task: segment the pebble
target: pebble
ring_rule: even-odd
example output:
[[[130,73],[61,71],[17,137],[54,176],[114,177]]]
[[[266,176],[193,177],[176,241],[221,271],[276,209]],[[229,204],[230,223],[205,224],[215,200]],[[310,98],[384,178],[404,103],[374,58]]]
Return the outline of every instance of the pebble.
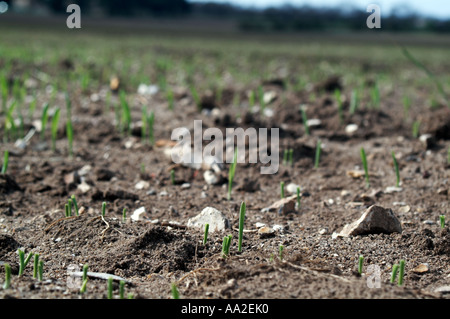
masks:
[[[77,185],[77,189],[80,190],[83,194],[88,192],[91,188],[87,183],[83,181],[81,184]]]
[[[139,190],[146,189],[151,185],[148,182],[144,181],[139,181],[135,186],[136,189]]]
[[[406,213],[410,212],[411,209],[410,206],[406,205],[407,206],[403,206],[398,209],[398,212],[403,214]]]
[[[328,233],[328,229],[324,228],[320,230],[319,233],[320,235],[324,235]]]
[[[284,231],[284,226],[280,225],[275,225],[271,228],[275,231],[282,232]]]
[[[403,190],[401,189],[403,188],[399,187],[389,186],[391,187],[387,187],[384,192],[384,193],[388,193],[389,195],[389,193],[400,192]]]
[[[210,170],[206,170],[208,171],[205,171],[203,176],[205,181],[208,185],[215,185],[219,183],[219,178]]]
[[[434,221],[430,220],[426,220],[422,223],[424,224],[433,225],[436,223]]]
[[[164,191],[160,192],[159,196],[164,197],[169,195],[167,191]]]
[[[257,228],[261,228],[266,226],[266,224],[258,222],[255,224],[256,229]]]
[[[156,195],[156,191],[153,189],[150,190],[145,194],[150,195]]]
[[[131,219],[135,221],[139,221],[143,219],[143,218],[146,213],[147,212],[145,207],[141,207],[137,209],[132,213]]]
[[[284,214],[295,211],[296,199],[296,195],[293,195],[293,196],[282,199],[276,202],[270,206],[262,209],[261,212],[263,213],[275,211],[279,213],[283,213]]]
[[[228,219],[218,210],[212,207],[207,207],[203,209],[201,213],[194,217],[189,219],[187,223],[187,227],[191,228],[195,228],[204,229],[205,225],[209,223],[209,232],[215,232],[222,231],[230,227],[230,223]]]
[[[412,268],[412,272],[419,273],[425,273],[429,271],[429,265],[425,263],[426,264],[421,264],[419,265],[413,269]]]
[[[321,120],[319,119],[311,119],[307,120],[307,125],[310,127],[319,127],[321,124]]]
[[[345,131],[348,134],[352,134],[358,130],[358,125],[354,124],[350,124],[346,126]]]
[[[266,226],[264,227],[263,227],[258,230],[258,234],[260,235],[260,238],[267,238],[273,236],[274,236],[275,232],[276,231],[272,228]]]
[[[286,191],[292,194],[297,194],[297,188],[300,188],[301,190],[301,186],[294,183],[291,183],[286,186]]]
[[[190,183],[185,183],[181,185],[181,188],[184,189],[188,189],[192,186],[191,185]]]

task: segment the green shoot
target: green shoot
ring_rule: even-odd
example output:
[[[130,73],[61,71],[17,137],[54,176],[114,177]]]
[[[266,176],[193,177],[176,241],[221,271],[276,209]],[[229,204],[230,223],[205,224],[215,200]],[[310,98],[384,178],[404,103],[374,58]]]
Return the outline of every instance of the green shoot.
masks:
[[[288,154],[288,161],[291,166],[293,166],[294,162],[293,161],[293,149],[289,149]]]
[[[69,215],[72,216],[72,211],[73,203],[72,199],[68,199],[69,211]]]
[[[398,264],[394,264],[392,268],[392,272],[391,276],[390,283],[394,283],[397,275],[399,266]]]
[[[319,167],[321,151],[321,141],[319,140],[318,139],[316,148],[315,163],[314,168],[318,169],[317,168]]]
[[[395,156],[394,152],[392,152],[392,156],[395,170],[396,174],[396,187],[398,188],[400,185],[400,179],[399,166]]]
[[[167,92],[168,107],[170,111],[173,111],[174,109],[175,104],[174,99],[174,94],[172,90],[168,89]]]
[[[440,220],[440,225],[442,229],[445,228],[445,216],[443,215],[441,215],[439,216]]]
[[[124,126],[121,127],[122,133],[124,132],[124,129],[129,136],[131,132],[131,113],[129,105],[126,99],[126,95],[124,91],[123,90],[119,93],[120,97],[120,101],[122,109],[122,122]]]
[[[237,162],[237,149],[236,147],[234,154],[233,162],[232,163],[230,167],[229,174],[228,188],[228,192],[227,199],[230,200],[231,200],[231,195],[233,180],[235,175],[235,171]]]
[[[79,216],[79,210],[78,205],[76,200],[75,195],[71,195],[71,200],[73,204],[75,211],[76,216]]]
[[[106,211],[106,202],[103,202],[102,204],[102,208],[101,213],[102,217],[105,217]]]
[[[122,220],[125,224],[126,221],[127,209],[126,207],[124,208],[123,209],[122,216]]]
[[[287,165],[289,153],[287,149],[285,151],[284,149],[283,161],[283,165]]]
[[[176,284],[177,283],[172,283],[171,287],[172,297],[174,299],[180,299],[178,290]]]
[[[193,85],[190,89],[192,97],[197,108],[198,112],[200,112],[202,111],[202,107],[201,100],[199,96],[197,91]]]
[[[111,277],[109,277],[107,281],[107,299],[113,299],[113,278]]]
[[[283,260],[283,255],[284,247],[285,246],[281,245],[279,247],[279,259],[282,260]]]
[[[88,276],[87,275],[89,266],[88,264],[84,264],[83,268],[82,281],[84,281],[88,279]]]
[[[370,90],[371,100],[373,107],[379,109],[380,107],[380,93],[379,88],[377,82],[374,87]]]
[[[176,184],[175,177],[175,171],[172,169],[170,172],[170,176],[171,184],[174,185]]]
[[[301,207],[301,200],[300,187],[297,187],[297,207],[299,211]]]
[[[404,113],[404,117],[407,118],[408,118],[410,109],[411,107],[411,100],[408,96],[404,96],[402,99]]]
[[[358,107],[359,101],[359,95],[357,90],[352,90],[350,104],[350,114],[353,115]]]
[[[33,274],[33,278],[37,279],[38,277],[39,260],[39,255],[37,252],[34,256],[34,263]]]
[[[250,111],[252,110],[255,104],[255,94],[253,90],[251,90],[249,94],[249,103],[248,101],[249,105]]]
[[[134,299],[134,295],[131,293],[130,292],[127,296],[127,299]]]
[[[71,214],[69,204],[65,204],[65,214],[66,218],[69,217],[71,217]]]
[[[59,108],[55,111],[51,124],[51,131],[52,145],[52,149],[54,153],[56,150],[56,141],[58,129],[58,125],[60,116],[60,110]]]
[[[205,224],[204,236],[203,241],[203,245],[207,245],[206,244],[208,238],[209,228],[209,224]]]
[[[147,130],[147,119],[148,115],[147,112],[147,108],[144,106],[143,105],[142,112],[142,120],[141,137],[142,143],[144,144],[146,140]]]
[[[44,140],[45,136],[45,131],[48,120],[48,113],[49,105],[47,102],[44,106],[41,118],[41,140]]]
[[[119,298],[121,299],[125,299],[125,293],[124,295],[125,287],[125,281],[121,280],[119,283]]]
[[[341,126],[344,122],[343,105],[341,94],[341,91],[338,89],[336,89],[334,93],[334,95],[338,105],[338,113]]]
[[[403,286],[403,278],[405,274],[405,262],[402,258],[402,260],[400,260],[400,268],[398,276],[398,284],[399,286]]]
[[[229,250],[231,245],[232,235],[229,235],[224,237],[222,247],[222,255],[224,258],[228,256],[229,254]]]
[[[151,145],[153,145],[155,141],[154,140],[154,122],[155,116],[153,110],[147,118],[148,134],[148,140]]]
[[[5,282],[3,286],[3,289],[9,289],[11,285],[11,268],[9,264],[5,263],[4,265],[5,269]]]
[[[420,129],[420,123],[421,125],[420,121],[416,121],[413,123],[412,130],[412,134],[413,138],[417,138],[419,137]]]
[[[360,153],[361,159],[363,164],[364,172],[365,170],[365,175],[366,187],[368,188],[370,187],[369,176],[367,160],[366,155],[364,148],[361,148]]]
[[[358,272],[361,276],[363,269],[363,267],[364,257],[362,256],[359,257],[358,266]]]
[[[282,180],[282,182],[280,182],[280,191],[281,199],[284,199],[285,197],[285,184]]]
[[[246,206],[245,202],[242,202],[240,209],[239,226],[238,248],[238,252],[242,252],[242,245],[243,235],[244,225],[246,210]]]
[[[308,120],[306,112],[304,108],[302,107],[301,109],[303,125],[305,130],[305,133],[308,137],[310,134],[310,132],[309,127],[307,121],[308,123]]]
[[[39,281],[43,281],[43,273],[44,263],[41,259],[39,262],[38,273],[38,279]]]
[[[68,94],[66,92],[66,102],[67,116],[66,129],[66,133],[68,141],[68,152],[70,157],[72,158],[73,156],[73,127],[71,117],[71,102]]]
[[[83,279],[82,284],[80,288],[80,294],[84,294],[86,292],[88,279],[85,280],[84,281]]]
[[[18,276],[20,277],[23,275],[24,271],[25,268],[31,259],[31,258],[33,255],[34,254],[30,252],[26,259],[25,258],[25,252],[20,249],[18,249],[19,261],[19,272]]]
[[[404,277],[405,264],[405,260],[400,260],[400,264],[399,267],[400,267],[399,271],[398,286],[402,286],[403,285]]]
[[[4,155],[2,167],[1,174],[6,174],[8,166],[9,160],[9,152],[7,149],[4,153]]]

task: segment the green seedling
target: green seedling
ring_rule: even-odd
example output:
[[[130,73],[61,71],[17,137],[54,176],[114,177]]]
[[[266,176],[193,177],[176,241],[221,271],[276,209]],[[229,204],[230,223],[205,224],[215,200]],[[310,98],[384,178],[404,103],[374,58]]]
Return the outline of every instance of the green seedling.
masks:
[[[394,283],[396,279],[398,271],[399,266],[398,264],[394,264],[392,268],[392,272],[391,276],[390,283]]]
[[[89,266],[88,264],[84,264],[83,266],[82,277],[82,281],[84,281],[88,279],[88,274],[87,276]]]
[[[441,215],[439,216],[440,220],[440,225],[442,229],[445,228],[445,216],[443,215]]]
[[[148,134],[148,141],[152,146],[155,142],[154,135],[154,124],[155,116],[153,111],[152,111],[147,118]]]
[[[285,197],[285,184],[282,180],[282,182],[280,182],[280,191],[281,199],[284,199]]]
[[[11,268],[9,264],[5,263],[4,265],[5,271],[5,282],[3,286],[3,289],[9,289],[11,285]]]
[[[405,260],[400,260],[399,271],[398,286],[402,286],[404,281],[405,262]]]
[[[66,102],[67,116],[66,129],[66,133],[68,141],[68,152],[70,157],[72,158],[73,156],[73,127],[71,117],[71,102],[68,94],[66,92]]]
[[[176,284],[177,283],[172,283],[171,285],[172,299],[180,299],[178,290]]]
[[[209,224],[205,224],[204,234],[203,241],[203,245],[206,245],[208,237],[209,229]]]
[[[408,118],[410,109],[411,107],[411,100],[408,96],[404,96],[402,99],[404,114],[405,119]]]
[[[420,129],[420,123],[421,125],[420,121],[415,121],[412,126],[412,134],[413,138],[417,138],[419,137]]]
[[[299,211],[301,207],[301,198],[300,187],[297,187],[296,194],[297,192],[297,207]]]
[[[361,276],[363,269],[364,257],[362,256],[359,257],[358,266],[358,272]]]
[[[305,133],[308,137],[310,134],[310,132],[308,124],[308,118],[304,107],[301,107],[302,118],[303,124],[305,131]]]
[[[84,294],[86,292],[88,279],[85,280],[84,281],[83,279],[82,284],[80,288],[80,294]]]
[[[41,140],[44,140],[45,138],[45,133],[46,127],[48,120],[48,113],[49,105],[50,104],[46,103],[43,108],[41,119]]]
[[[113,278],[111,277],[109,277],[107,281],[107,299],[113,299]]]
[[[37,279],[38,277],[39,260],[39,255],[37,252],[34,256],[34,263],[33,274],[33,278]]]
[[[321,142],[319,139],[317,142],[315,158],[315,163],[314,167],[317,169],[318,168],[320,163],[321,149]]]
[[[25,259],[25,254],[23,250],[19,249],[18,248],[19,262],[19,272],[18,276],[20,277],[23,275],[24,271],[25,268],[31,259],[33,255],[34,254],[30,252],[26,258]]]
[[[2,168],[1,172],[2,174],[6,174],[9,162],[9,152],[7,149],[4,153]]]
[[[39,262],[38,273],[38,279],[39,281],[43,281],[43,275],[44,263],[41,259]]]
[[[351,115],[353,115],[358,107],[359,101],[359,94],[357,90],[352,90],[350,102],[350,107],[349,111]]]
[[[52,149],[54,153],[56,150],[56,141],[58,129],[58,125],[60,116],[60,109],[58,108],[55,112],[52,119],[51,126],[51,131],[52,145]]]
[[[102,208],[101,213],[102,217],[105,217],[106,211],[106,202],[103,202],[102,204]]]
[[[171,184],[174,185],[176,184],[175,177],[175,171],[172,169],[170,172],[170,176]]]
[[[125,299],[125,292],[124,294],[125,288],[125,281],[121,280],[119,283],[119,298],[121,299]]]
[[[4,140],[7,141],[8,137],[13,139],[17,138],[17,128],[15,124],[15,121],[13,117],[13,113],[15,108],[17,104],[15,100],[7,110],[5,120],[5,131]]]
[[[121,131],[122,133],[126,132],[126,134],[130,135],[131,131],[131,111],[128,103],[126,99],[126,94],[122,89],[119,94],[121,107],[122,109],[122,122]]]
[[[338,109],[338,113],[341,126],[344,122],[343,105],[341,93],[342,92],[338,89],[337,88],[334,92],[335,100],[336,98]]]
[[[230,200],[231,200],[231,196],[233,180],[234,179],[237,161],[237,149],[236,147],[234,154],[233,161],[230,166],[229,173],[228,188],[228,192],[227,199]]]
[[[131,293],[130,292],[127,296],[127,299],[134,299],[134,295]]]
[[[174,94],[172,90],[168,88],[167,93],[168,107],[170,111],[174,111],[175,103]]]
[[[373,107],[379,109],[380,107],[380,93],[379,88],[377,82],[374,87],[370,90],[371,100]]]
[[[122,216],[122,220],[125,224],[126,221],[127,209],[126,207],[124,208],[123,209]]]
[[[147,108],[144,106],[142,109],[142,119],[141,136],[141,140],[143,144],[144,144],[147,138],[147,119],[148,115],[147,112]]]
[[[289,162],[290,166],[293,166],[294,164],[293,155],[294,151],[293,149],[289,149],[288,154],[288,164]]]
[[[366,186],[368,189],[370,186],[369,176],[368,167],[366,155],[364,148],[361,148],[360,153],[361,158],[363,166],[365,172],[365,176]]]
[[[225,236],[223,240],[222,251],[222,255],[225,259],[229,254],[229,250],[231,245],[232,235],[227,235],[229,236]]]
[[[249,97],[249,103],[248,101],[249,105],[250,111],[254,109],[253,108],[255,104],[255,94],[253,90],[251,92],[250,90]]]
[[[281,245],[279,247],[279,259],[282,260],[283,260],[283,255],[284,247],[285,246]]]
[[[79,210],[75,195],[71,195],[71,200],[74,207],[76,216],[79,216]]]
[[[283,165],[287,165],[288,161],[289,152],[286,148],[286,150],[284,150],[283,161]]]
[[[394,152],[392,152],[392,156],[395,170],[396,176],[396,187],[398,188],[400,185],[400,179],[399,166],[395,156]]]
[[[238,247],[238,252],[242,252],[242,243],[243,237],[244,225],[246,210],[246,206],[245,202],[242,202],[240,209],[239,222],[239,228]]]
[[[65,214],[66,218],[69,217],[71,217],[71,212],[69,204],[67,204],[69,203],[65,204]]]
[[[197,108],[198,112],[200,112],[202,111],[202,107],[201,100],[197,91],[195,87],[193,86],[192,85],[190,89],[192,97]]]

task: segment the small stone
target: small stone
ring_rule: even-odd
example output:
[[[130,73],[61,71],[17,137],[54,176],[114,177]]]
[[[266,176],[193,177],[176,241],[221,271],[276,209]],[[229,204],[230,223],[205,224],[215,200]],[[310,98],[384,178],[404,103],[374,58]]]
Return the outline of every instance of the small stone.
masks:
[[[55,239],[54,242],[60,242],[62,239],[59,237]]]
[[[300,188],[301,190],[301,186],[293,183],[291,183],[286,186],[286,191],[292,194],[297,194],[297,188]]]
[[[433,225],[436,223],[434,221],[430,220],[426,220],[422,223],[425,224],[429,225]]]
[[[132,213],[131,219],[135,221],[139,221],[143,219],[144,216],[147,212],[145,207],[141,207],[137,209]]]
[[[273,236],[274,236],[275,232],[276,231],[272,228],[266,226],[264,227],[263,227],[258,230],[258,234],[260,235],[260,238],[267,238]]]
[[[434,137],[430,134],[424,134],[420,136],[419,139],[426,147],[427,150],[435,146],[435,142]]]
[[[345,131],[347,134],[351,134],[355,133],[358,129],[358,125],[354,124],[350,124],[346,126]]]
[[[412,272],[417,273],[425,273],[429,271],[429,267],[428,264],[424,263],[426,264],[421,264],[419,265],[413,269],[412,268]]]
[[[440,195],[444,195],[447,196],[448,194],[448,189],[443,188],[439,188],[437,193]]]
[[[266,224],[258,222],[255,224],[256,229],[257,228],[261,228],[266,226]]]
[[[350,224],[347,224],[343,229],[338,235],[344,237],[360,235],[373,234],[384,233],[388,234],[396,232],[401,234],[402,230],[401,223],[394,214],[391,209],[386,209],[382,207],[373,205],[367,209],[359,219]]]
[[[274,111],[273,110],[269,108],[265,108],[263,112],[264,116],[268,117],[272,117],[274,115]]]
[[[295,211],[296,199],[296,195],[293,195],[293,196],[282,199],[276,202],[270,206],[262,209],[261,212],[269,212],[276,211],[276,212],[285,214],[291,212]]]
[[[391,187],[387,187],[384,192],[384,193],[388,193],[389,195],[389,193],[400,192],[403,190],[401,189],[403,188],[399,187],[389,186]]]
[[[163,191],[159,193],[159,196],[164,197],[169,195],[167,191]]]
[[[360,178],[365,177],[365,171],[363,170],[349,170],[351,171],[347,171],[347,175],[355,179],[359,179]]]
[[[132,148],[134,144],[134,140],[130,139],[126,141],[124,145],[126,149],[130,149]]]
[[[403,206],[398,209],[398,212],[404,214],[410,212],[411,209],[410,206],[406,205],[407,206]]]
[[[392,205],[395,206],[406,206],[406,203],[404,202],[393,202]]]
[[[271,228],[275,231],[282,232],[284,232],[285,229],[284,226],[280,225],[275,225]]]
[[[145,194],[152,196],[150,195],[156,195],[156,191],[154,189],[152,189],[150,190]]]
[[[274,91],[268,91],[270,92],[265,92],[263,95],[263,100],[265,104],[269,104],[273,102],[277,97],[277,93]]]
[[[307,120],[307,123],[308,127],[319,127],[321,124],[321,120],[319,119],[311,119]]]
[[[139,190],[146,189],[151,185],[147,182],[145,181],[141,181],[139,182],[135,185],[135,189]]]
[[[229,227],[230,223],[228,219],[218,210],[212,207],[206,207],[201,213],[194,217],[189,219],[187,223],[187,227],[191,228],[195,228],[204,229],[205,225],[209,223],[209,231],[212,232],[222,231]]]
[[[84,166],[80,169],[78,171],[78,175],[81,176],[85,176],[89,174],[92,170],[92,166],[90,165],[86,165]]]
[[[183,183],[181,186],[182,189],[189,189],[191,186],[191,184],[189,183]]]
[[[324,235],[328,233],[328,229],[326,228],[324,228],[320,230],[319,233],[320,235]]]
[[[219,178],[215,175],[213,171],[209,170],[208,170],[204,172],[204,178],[207,184],[210,185],[215,185],[219,183]]]
[[[88,192],[91,188],[91,186],[85,182],[83,181],[81,184],[77,185],[77,189],[81,191],[83,194]]]

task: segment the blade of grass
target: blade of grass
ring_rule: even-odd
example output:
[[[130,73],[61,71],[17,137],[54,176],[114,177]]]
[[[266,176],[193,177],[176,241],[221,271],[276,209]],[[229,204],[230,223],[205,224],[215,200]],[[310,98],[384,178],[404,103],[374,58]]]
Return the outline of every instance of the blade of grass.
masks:
[[[238,252],[242,252],[242,245],[243,235],[244,225],[246,210],[246,206],[245,202],[242,202],[240,209],[239,226],[238,248]]]

